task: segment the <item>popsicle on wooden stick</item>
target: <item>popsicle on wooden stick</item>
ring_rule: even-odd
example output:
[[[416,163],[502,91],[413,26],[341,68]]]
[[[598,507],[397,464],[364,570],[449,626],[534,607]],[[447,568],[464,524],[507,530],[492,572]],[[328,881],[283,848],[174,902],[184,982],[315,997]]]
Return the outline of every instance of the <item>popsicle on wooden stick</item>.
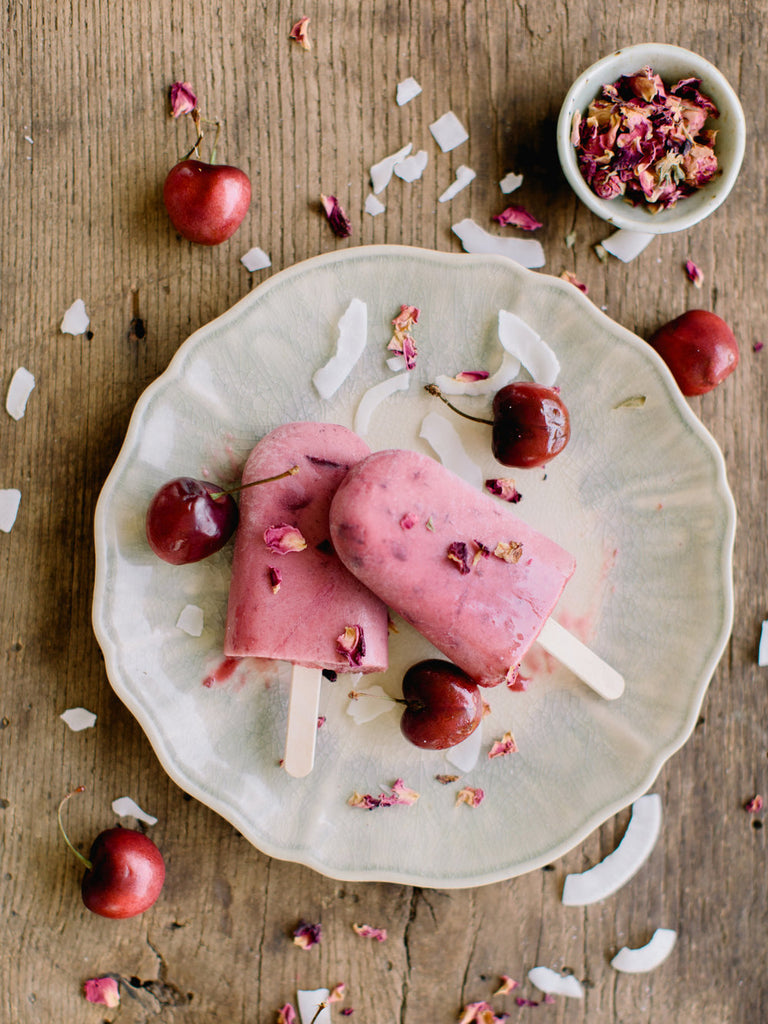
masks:
[[[390,450],[374,453],[351,470],[338,489],[331,505],[331,539],[341,560],[367,586],[481,685],[490,686],[513,681],[525,652],[540,635],[576,565],[568,552],[427,456],[412,451]],[[550,653],[564,652],[563,661],[601,694],[612,699],[624,689],[622,677],[566,631],[554,625],[542,634]]]
[[[321,676],[323,669],[339,673],[383,671],[387,666],[388,619],[386,606],[346,569],[330,544],[329,511],[332,496],[350,468],[370,453],[366,444],[348,428],[328,423],[300,422],[277,427],[256,445],[243,471],[243,483],[280,473],[295,465],[299,471],[266,487],[243,489],[234,554],[225,635],[225,654],[239,657],[250,656],[285,660],[294,664],[284,766],[291,775],[307,775],[313,764]]]

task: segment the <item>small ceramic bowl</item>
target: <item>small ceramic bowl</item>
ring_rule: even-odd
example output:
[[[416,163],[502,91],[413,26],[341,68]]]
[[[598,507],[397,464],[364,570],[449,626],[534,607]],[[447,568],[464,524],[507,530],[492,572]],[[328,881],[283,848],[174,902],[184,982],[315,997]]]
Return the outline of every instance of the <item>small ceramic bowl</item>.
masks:
[[[688,228],[712,213],[727,197],[737,178],[744,155],[746,131],[744,114],[736,93],[719,70],[701,56],[677,46],[658,43],[646,43],[620,49],[593,64],[577,78],[566,95],[557,124],[558,155],[566,178],[578,197],[597,215],[616,227],[656,234],[670,233]],[[573,116],[577,110],[584,114],[604,84],[614,82],[622,75],[632,74],[649,65],[669,87],[682,78],[701,78],[701,92],[713,99],[720,116],[706,125],[717,130],[715,150],[721,171],[711,181],[689,196],[679,199],[672,207],[653,213],[644,205],[633,206],[623,198],[603,199],[597,196],[581,175],[571,136]]]

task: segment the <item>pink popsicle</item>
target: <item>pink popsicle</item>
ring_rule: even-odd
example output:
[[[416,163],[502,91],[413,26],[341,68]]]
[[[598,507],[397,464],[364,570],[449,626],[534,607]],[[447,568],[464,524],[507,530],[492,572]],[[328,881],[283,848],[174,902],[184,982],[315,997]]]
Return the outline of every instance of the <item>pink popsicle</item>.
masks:
[[[411,451],[389,450],[374,453],[348,472],[331,504],[331,538],[335,549],[347,568],[455,663],[483,685],[490,686],[512,679],[523,656],[539,634],[576,566],[571,554],[529,526],[492,498],[480,493],[431,458]]]
[[[350,467],[370,453],[366,444],[348,428],[329,423],[299,422],[277,427],[257,444],[245,465],[243,483],[281,473],[297,464],[297,474],[272,483],[243,490],[240,501],[240,521],[236,537],[225,636],[225,654],[233,656],[253,656],[290,661],[296,665],[339,672],[372,672],[387,669],[388,620],[386,606],[346,569],[331,548],[328,517],[331,498]],[[283,552],[285,527],[289,527],[288,540],[298,532],[306,542],[304,549]],[[352,634],[347,652],[339,640],[349,628],[359,629],[363,642],[355,644]]]

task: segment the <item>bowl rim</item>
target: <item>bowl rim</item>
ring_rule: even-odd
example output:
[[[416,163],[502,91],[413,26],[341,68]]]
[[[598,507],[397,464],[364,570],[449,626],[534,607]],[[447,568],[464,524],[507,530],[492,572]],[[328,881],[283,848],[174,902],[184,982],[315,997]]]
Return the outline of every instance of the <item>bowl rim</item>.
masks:
[[[567,92],[559,113],[556,130],[558,155],[564,175],[579,199],[598,216],[617,228],[652,234],[664,234],[686,229],[704,219],[722,204],[734,186],[743,161],[746,143],[746,121],[738,95],[720,70],[699,54],[674,44],[647,42],[619,48],[597,60],[578,75]],[[616,66],[640,61],[640,66],[653,63],[660,57],[680,60],[711,89],[717,92],[721,113],[727,108],[733,143],[733,154],[717,180],[709,198],[686,211],[682,203],[652,216],[640,207],[631,207],[619,197],[611,200],[600,199],[581,176],[571,138],[572,116],[579,105],[578,98],[591,78],[602,78],[593,91],[595,96],[603,82],[621,73]],[[613,74],[605,76],[606,68],[613,68]]]

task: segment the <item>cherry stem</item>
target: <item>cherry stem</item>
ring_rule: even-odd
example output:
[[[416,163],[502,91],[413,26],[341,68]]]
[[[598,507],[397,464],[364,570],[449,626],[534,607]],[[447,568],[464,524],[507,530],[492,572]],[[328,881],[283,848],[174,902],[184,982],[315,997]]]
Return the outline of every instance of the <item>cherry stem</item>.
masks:
[[[385,694],[380,694],[370,693],[366,691],[357,691],[353,690],[348,693],[348,699],[356,700],[361,697],[369,697],[375,699],[385,700],[407,706],[417,706],[419,709],[424,706],[420,701],[409,701],[404,698],[398,698]]]
[[[434,384],[426,384],[425,389],[429,394],[439,398],[453,411],[459,415],[469,420],[480,423],[493,426],[493,421],[483,418],[471,415],[455,407],[443,394],[439,387]]]
[[[85,866],[88,870],[92,870],[93,866],[92,862],[85,857],[81,852],[77,850],[70,840],[64,828],[62,820],[62,809],[69,799],[74,795],[85,791],[85,786],[79,786],[63,798],[58,807],[57,816],[59,828],[67,846]]]
[[[185,160],[190,158],[193,154],[200,159],[199,146],[203,139],[205,134],[202,125],[215,126],[216,132],[210,158],[208,162],[212,164],[216,162],[216,153],[221,127],[221,122],[217,120],[214,121],[204,118],[200,113],[196,106],[190,114],[197,132],[197,137],[195,142],[184,158]]]
[[[227,490],[222,490],[214,492],[210,492],[210,496],[214,501],[224,496],[234,494],[244,489],[254,486],[276,481],[291,476],[295,475],[300,471],[297,464],[287,470],[279,474],[270,477],[249,482]]]
[[[315,1024],[322,1010],[326,1008],[328,1004],[327,1001],[323,1000],[318,1005],[317,1010],[311,1020],[310,1024]]]

